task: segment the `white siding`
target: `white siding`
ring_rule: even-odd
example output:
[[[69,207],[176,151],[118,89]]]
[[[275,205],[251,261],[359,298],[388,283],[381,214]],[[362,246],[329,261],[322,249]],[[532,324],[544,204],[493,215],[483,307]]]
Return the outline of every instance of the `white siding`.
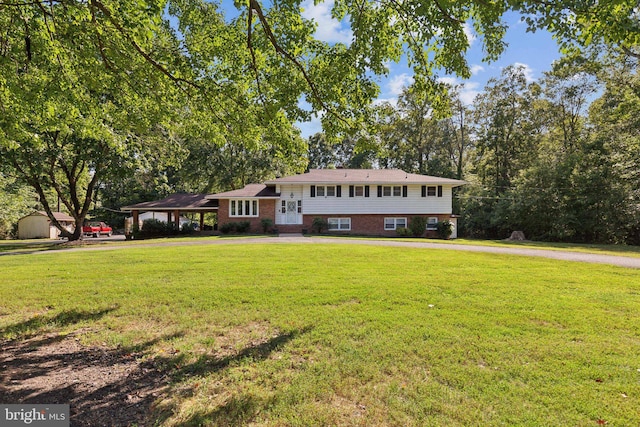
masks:
[[[310,197],[310,185],[305,185],[303,192],[303,211],[304,215],[360,214],[450,214],[452,210],[452,186],[443,185],[442,197],[433,196],[421,197],[421,185],[407,185],[407,197],[377,197],[377,185],[370,185],[370,197],[349,197],[349,185],[342,185],[341,197]]]

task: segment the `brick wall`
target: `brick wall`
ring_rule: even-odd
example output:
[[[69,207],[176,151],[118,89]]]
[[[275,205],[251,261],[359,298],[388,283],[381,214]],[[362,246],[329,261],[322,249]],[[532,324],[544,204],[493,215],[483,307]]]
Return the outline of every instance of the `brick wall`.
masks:
[[[413,217],[417,216],[421,216],[426,218],[431,217],[437,217],[440,222],[451,218],[449,214],[413,215],[408,215],[400,214],[394,215],[384,214],[382,215],[305,215],[303,219],[303,224],[302,228],[312,231],[312,223],[314,218],[319,217],[326,219],[331,218],[351,218],[351,230],[347,231],[342,231],[332,230],[331,234],[356,234],[367,235],[390,236],[397,236],[396,230],[384,230],[384,219],[388,217],[398,217],[407,218],[407,225],[409,225]],[[425,235],[428,237],[437,237],[436,231],[428,231]]]
[[[275,199],[267,199],[259,200],[259,207],[260,217],[229,217],[229,199],[219,199],[218,220],[218,231],[222,225],[232,222],[243,222],[248,221],[250,224],[250,233],[262,233],[263,231],[261,220],[264,218],[270,218],[275,225]]]

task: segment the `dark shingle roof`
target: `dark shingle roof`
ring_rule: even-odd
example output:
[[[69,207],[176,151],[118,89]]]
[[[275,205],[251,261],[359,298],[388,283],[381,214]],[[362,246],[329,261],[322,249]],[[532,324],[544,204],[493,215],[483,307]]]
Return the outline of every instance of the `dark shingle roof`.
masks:
[[[215,194],[207,195],[207,199],[234,198],[241,198],[245,197],[258,198],[275,198],[279,197],[279,193],[276,193],[274,187],[263,184],[249,184],[243,188]]]
[[[338,183],[346,184],[350,183],[357,184],[433,184],[435,185],[446,184],[457,186],[465,184],[465,181],[453,179],[408,173],[399,169],[313,169],[306,173],[270,180],[265,183],[270,184],[294,183],[305,184]]]
[[[125,211],[138,210],[155,211],[175,209],[183,210],[208,210],[217,209],[218,206],[217,201],[211,200],[205,198],[206,194],[177,193],[160,200],[140,203],[122,207],[121,210]]]

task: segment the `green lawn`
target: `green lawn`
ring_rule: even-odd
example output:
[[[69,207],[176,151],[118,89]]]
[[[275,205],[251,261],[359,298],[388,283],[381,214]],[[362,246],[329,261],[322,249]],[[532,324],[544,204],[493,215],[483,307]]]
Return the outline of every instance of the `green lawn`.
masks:
[[[278,425],[553,426],[640,425],[640,270],[522,257],[438,250],[323,244],[239,244],[149,248],[0,257],[0,337],[19,339],[46,332],[84,331],[84,343],[135,348],[170,369],[173,380],[170,390],[158,399],[153,415],[159,425]]]

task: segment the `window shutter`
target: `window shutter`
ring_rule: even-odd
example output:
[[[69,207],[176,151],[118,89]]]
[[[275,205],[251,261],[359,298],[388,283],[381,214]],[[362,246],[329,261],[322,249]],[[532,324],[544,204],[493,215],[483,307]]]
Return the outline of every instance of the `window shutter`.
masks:
[[[402,188],[402,197],[407,197],[408,195],[408,188],[405,184]]]
[[[422,185],[421,188],[421,197],[426,197],[426,185]]]
[[[316,197],[316,187],[315,185],[311,185],[310,188],[310,197]]]
[[[378,185],[377,188],[377,197],[382,197],[382,186]]]
[[[439,185],[437,188],[437,197],[443,197],[443,189],[442,185]]]
[[[370,189],[369,185],[367,185],[364,187],[364,191],[365,197],[370,197]]]
[[[341,190],[342,186],[341,185],[337,185],[339,186],[336,186],[336,197],[341,197]]]
[[[349,197],[354,197],[354,185],[350,185],[349,188]]]

